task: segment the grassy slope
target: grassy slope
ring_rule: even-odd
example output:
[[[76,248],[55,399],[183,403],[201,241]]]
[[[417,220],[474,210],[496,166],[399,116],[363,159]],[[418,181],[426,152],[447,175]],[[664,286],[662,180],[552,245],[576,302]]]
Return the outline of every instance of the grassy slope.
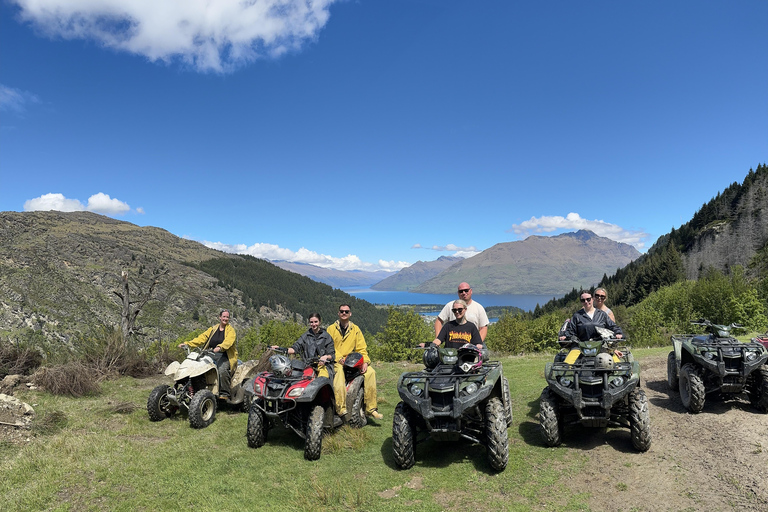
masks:
[[[58,433],[37,435],[29,445],[19,448],[0,441],[3,477],[0,481],[0,510],[234,510],[249,509],[305,511],[319,507],[325,510],[586,510],[587,494],[565,494],[558,481],[579,470],[586,458],[576,450],[544,448],[540,443],[535,415],[538,411],[538,397],[544,385],[543,368],[550,355],[503,358],[513,397],[514,422],[510,430],[510,462],[506,471],[497,475],[490,470],[482,447],[461,443],[426,443],[417,447],[417,465],[408,472],[395,469],[391,455],[391,418],[398,399],[396,388],[397,376],[409,366],[402,363],[378,363],[380,407],[386,420],[357,431],[343,429],[325,440],[323,455],[318,463],[303,460],[303,443],[296,435],[281,428],[271,431],[263,449],[248,449],[245,437],[247,415],[221,410],[212,426],[201,431],[190,429],[186,418],[150,423],[144,407],[149,392],[162,378],[141,380],[127,378],[105,383],[101,396],[81,399],[61,398],[33,390],[18,394],[20,399],[34,405],[39,419],[55,410],[65,413],[68,423]],[[128,414],[113,413],[116,404],[134,402],[139,408]],[[635,351],[642,363],[642,355],[666,353],[667,347]]]

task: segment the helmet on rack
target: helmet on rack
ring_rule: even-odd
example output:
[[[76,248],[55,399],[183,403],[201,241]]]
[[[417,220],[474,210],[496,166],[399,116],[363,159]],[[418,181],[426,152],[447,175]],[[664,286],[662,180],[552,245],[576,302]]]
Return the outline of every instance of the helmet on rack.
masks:
[[[292,370],[291,361],[287,356],[279,354],[271,355],[269,359],[273,374],[282,377],[290,377]]]
[[[457,354],[458,358],[457,365],[463,372],[468,373],[474,371],[476,371],[482,367],[483,359],[480,349],[475,345],[467,343],[460,347]]]
[[[426,368],[430,370],[434,368],[438,365],[440,361],[439,352],[437,347],[430,343],[431,346],[427,347],[423,355],[423,361]]]
[[[612,369],[614,364],[613,357],[609,354],[604,352],[597,355],[595,362],[595,367],[599,369]]]

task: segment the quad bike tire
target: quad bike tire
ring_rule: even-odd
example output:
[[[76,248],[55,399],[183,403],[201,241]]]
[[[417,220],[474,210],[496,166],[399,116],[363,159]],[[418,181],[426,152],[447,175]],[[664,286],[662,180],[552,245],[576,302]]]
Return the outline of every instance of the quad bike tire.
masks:
[[[502,383],[503,387],[502,388],[503,395],[504,407],[506,418],[507,428],[511,427],[513,421],[511,401],[511,396],[508,379],[506,377],[502,377]]]
[[[217,403],[216,399],[211,391],[206,388],[195,393],[190,403],[189,410],[189,421],[192,428],[200,429],[205,428],[211,424],[215,419]]]
[[[635,449],[641,452],[645,452],[650,448],[651,440],[649,405],[647,397],[644,391],[640,388],[636,388],[629,394],[629,420],[632,444]]]
[[[159,385],[153,389],[148,398],[147,405],[147,409],[150,421],[157,422],[172,416],[176,412],[177,408],[176,406],[172,405],[168,397],[169,386],[165,385]]]
[[[762,367],[754,371],[748,388],[750,401],[754,407],[763,413],[768,413],[768,365],[763,365]]]
[[[552,447],[559,446],[562,442],[562,437],[563,429],[559,407],[557,402],[549,388],[544,388],[541,394],[539,402],[540,406],[539,421],[540,419],[540,431],[542,439],[546,446]]]
[[[252,448],[259,448],[265,444],[267,433],[266,423],[262,411],[257,407],[254,406],[250,409],[248,417],[246,435],[248,446]]]
[[[322,449],[323,425],[325,413],[325,409],[320,405],[316,405],[311,407],[308,419],[306,432],[304,456],[306,460],[317,460],[320,458]]]
[[[501,399],[497,397],[493,397],[486,402],[485,411],[485,421],[487,444],[486,449],[489,463],[495,471],[503,471],[507,466],[509,455],[509,446],[506,415]]]
[[[675,351],[671,351],[668,356],[667,361],[667,383],[670,390],[677,391],[679,390],[679,377],[677,369]]]
[[[410,407],[402,401],[396,406],[393,418],[393,454],[395,463],[399,469],[410,469],[415,463],[415,429],[411,420],[411,414]]]
[[[704,405],[706,394],[705,386],[699,371],[694,364],[688,363],[681,368],[679,378],[679,388],[682,404],[690,412],[695,414],[701,412]]]
[[[347,392],[347,401],[349,416],[349,425],[353,428],[362,428],[367,424],[367,420],[365,412],[364,391],[364,380],[361,378],[356,378],[351,384],[349,389]]]

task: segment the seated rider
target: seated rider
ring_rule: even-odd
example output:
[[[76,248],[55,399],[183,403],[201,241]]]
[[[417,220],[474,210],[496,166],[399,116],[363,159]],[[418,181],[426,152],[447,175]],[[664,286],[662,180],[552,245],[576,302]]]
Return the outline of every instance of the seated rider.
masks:
[[[431,342],[438,346],[444,343],[446,348],[459,348],[465,344],[470,343],[475,345],[479,348],[486,348],[481,337],[479,331],[474,323],[467,321],[465,313],[468,306],[464,300],[459,299],[454,302],[451,310],[456,318],[444,324],[436,338]],[[421,348],[425,346],[425,343],[420,343]]]
[[[321,317],[319,313],[313,313],[309,318],[309,328],[291,347],[287,349],[288,354],[294,354],[298,353],[304,361],[308,361],[313,358],[319,357],[317,376],[320,377],[332,378],[332,368],[330,375],[327,364],[333,362],[335,357],[335,352],[333,340],[328,333],[320,326],[321,322]],[[278,348],[278,346],[271,346],[272,350]]]
[[[220,312],[218,325],[213,326],[192,340],[178,345],[180,347],[186,345],[193,348],[204,344],[203,350],[208,349],[214,352],[213,358],[218,370],[219,382],[219,398],[225,399],[229,398],[231,375],[237,365],[236,334],[235,329],[229,324],[230,318],[230,312],[225,309]]]
[[[592,297],[589,292],[583,292],[580,299],[584,307],[575,313],[559,335],[559,341],[577,338],[582,341],[586,341],[592,339],[602,339],[596,328],[597,327],[605,328],[613,332],[614,336],[619,339],[623,337],[623,331],[617,324],[613,322],[607,314],[603,311],[594,307]]]

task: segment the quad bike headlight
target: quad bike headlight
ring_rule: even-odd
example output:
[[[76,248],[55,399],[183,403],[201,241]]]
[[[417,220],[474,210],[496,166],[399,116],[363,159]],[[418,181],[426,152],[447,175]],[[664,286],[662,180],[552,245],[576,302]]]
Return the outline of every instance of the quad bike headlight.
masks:
[[[261,395],[262,393],[262,385],[259,383],[254,383],[254,394]]]
[[[478,389],[478,384],[474,382],[473,382],[469,384],[463,389],[463,393],[466,395],[470,395],[475,393]]]
[[[598,350],[597,348],[589,348],[581,350],[583,351],[584,356],[591,357],[596,355]]]
[[[745,359],[748,361],[753,361],[757,358],[757,354],[756,352],[748,351],[745,354]]]
[[[622,386],[624,383],[624,378],[620,376],[616,377],[614,377],[610,382],[610,387],[614,388],[618,388]]]
[[[413,383],[408,388],[411,394],[417,397],[420,397],[423,393],[424,392],[423,387],[422,387],[415,383]]]
[[[706,351],[705,356],[708,360],[713,360],[716,358],[716,354],[713,352],[707,352]]]
[[[291,389],[286,396],[290,398],[295,398],[301,396],[303,393],[305,388],[300,387],[296,387],[292,389]]]
[[[566,377],[559,377],[558,382],[563,386],[567,388],[569,388],[572,386],[573,382],[570,378]]]

